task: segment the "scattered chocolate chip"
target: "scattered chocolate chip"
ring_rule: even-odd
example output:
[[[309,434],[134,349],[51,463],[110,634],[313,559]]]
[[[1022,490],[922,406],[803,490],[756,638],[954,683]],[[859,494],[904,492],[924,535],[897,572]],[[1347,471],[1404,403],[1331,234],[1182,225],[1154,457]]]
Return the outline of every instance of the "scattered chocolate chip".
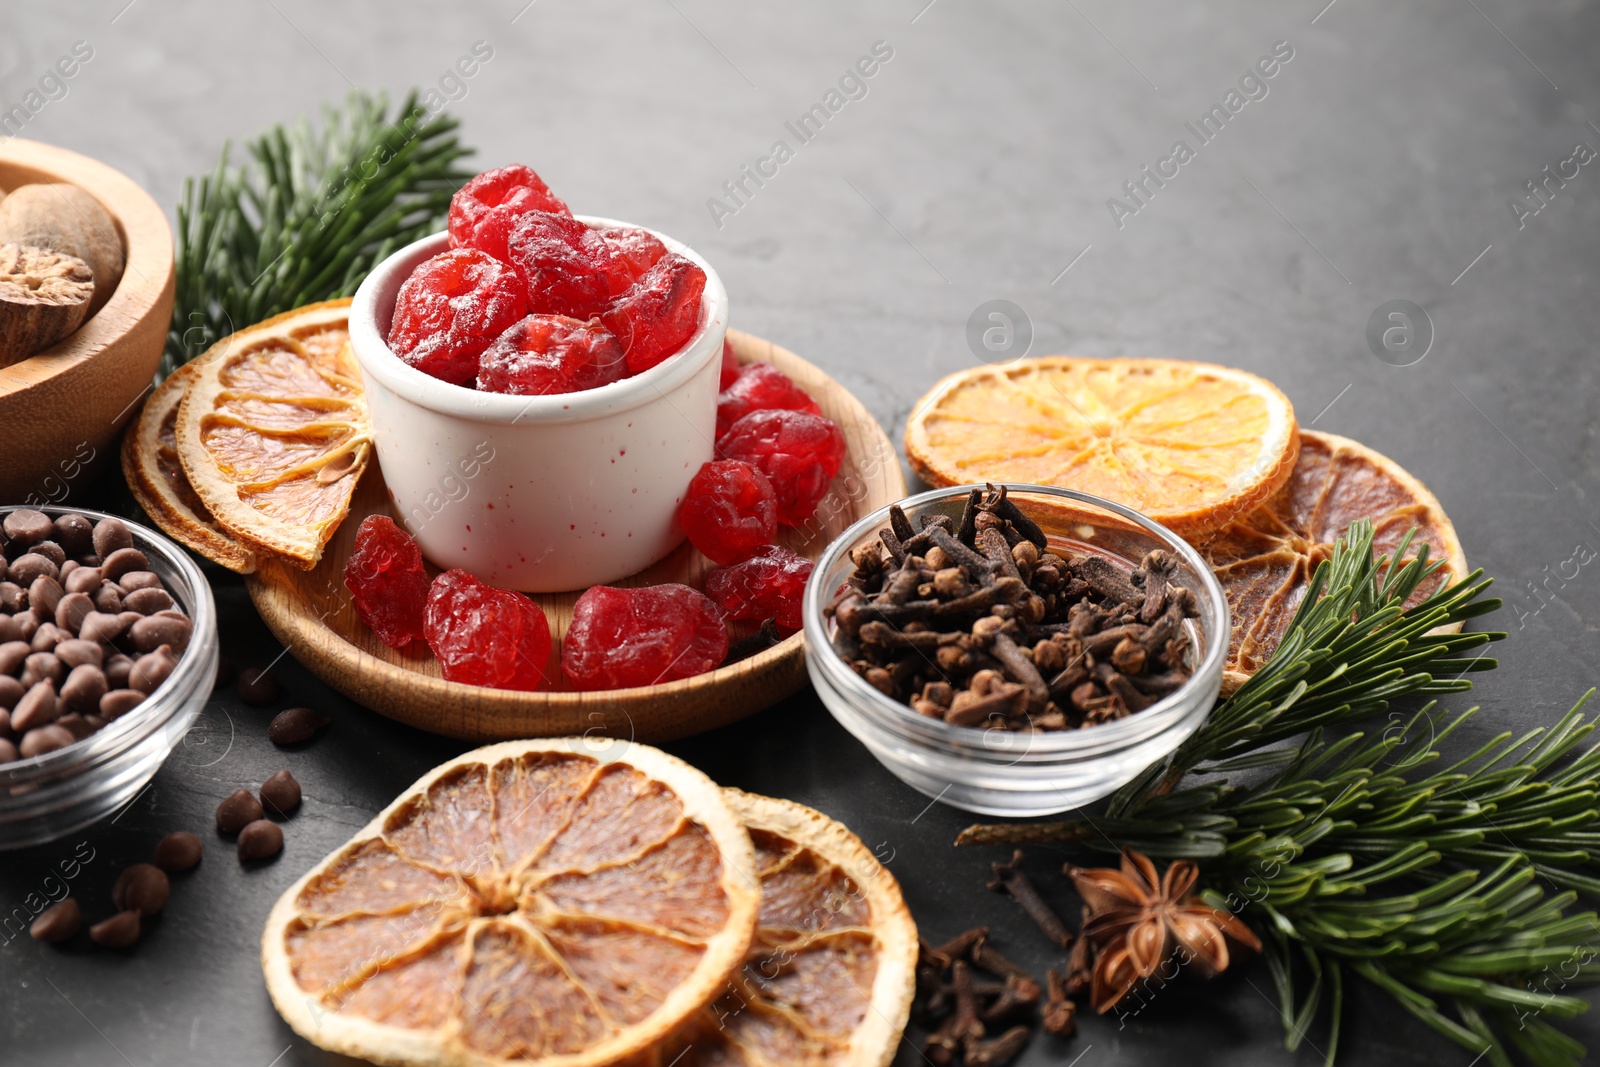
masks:
[[[299,807],[302,799],[301,786],[288,770],[284,768],[270,777],[262,785],[259,792],[262,805],[265,811],[285,816],[291,813]]]
[[[153,859],[156,866],[169,873],[179,873],[193,869],[200,862],[203,851],[203,844],[196,835],[183,831],[170,833],[160,841],[155,849]]]
[[[279,853],[283,846],[283,834],[279,825],[264,819],[257,819],[240,829],[237,845],[238,856],[241,861],[250,861],[266,859]]]
[[[89,932],[92,940],[104,947],[116,949],[130,948],[139,939],[141,928],[139,911],[130,909],[122,912],[91,927]]]
[[[260,669],[248,668],[241,672],[236,688],[237,694],[242,701],[253,706],[266,706],[275,702],[280,694],[280,685],[271,675]]]
[[[298,744],[309,740],[317,733],[329,725],[331,720],[320,713],[306,707],[297,707],[284,710],[274,717],[268,728],[269,739],[274,743],[280,745]]]
[[[220,833],[232,834],[241,832],[246,825],[263,818],[263,808],[256,796],[248,790],[242,788],[235,791],[222,801],[216,810],[216,824]]]
[[[81,928],[81,912],[75,898],[67,897],[42,911],[30,925],[30,935],[36,940],[48,943],[59,943],[74,937]]]
[[[123,870],[114,883],[112,891],[113,905],[122,911],[135,910],[145,917],[154,915],[161,911],[167,901],[170,891],[170,885],[166,874],[160,867],[147,863],[137,863]]]

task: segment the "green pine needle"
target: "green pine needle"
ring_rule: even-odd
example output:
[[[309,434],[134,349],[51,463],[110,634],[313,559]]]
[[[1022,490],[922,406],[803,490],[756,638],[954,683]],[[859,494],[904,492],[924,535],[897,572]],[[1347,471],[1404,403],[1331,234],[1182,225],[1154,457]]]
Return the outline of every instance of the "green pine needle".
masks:
[[[304,304],[351,295],[371,268],[397,248],[439,229],[454,191],[472,175],[455,165],[471,152],[454,136],[458,121],[447,115],[429,116],[412,91],[391,118],[384,96],[352,92],[343,108],[325,107],[320,129],[303,120],[292,128],[274,127],[246,145],[249,162],[234,166],[227,146],[212,173],[186,181],[177,211],[176,298],[161,374],[168,374],[231,332]]]
[[[1436,568],[1422,545],[1409,560],[1410,537],[1387,556],[1374,556],[1370,523],[1355,523],[1318,571],[1277,652],[1173,754],[1110,798],[1104,819],[970,828],[962,843],[1076,842],[1104,849],[1106,838],[1149,855],[1203,861],[1207,901],[1240,914],[1262,937],[1290,1049],[1297,1048],[1318,1019],[1327,1027],[1322,1049],[1330,1065],[1337,1054],[1345,978],[1355,976],[1388,994],[1418,1021],[1491,1063],[1578,1064],[1586,1050],[1552,1025],[1587,1008],[1573,990],[1600,977],[1600,917],[1576,907],[1580,894],[1600,898],[1600,745],[1590,743],[1596,725],[1581,712],[1588,695],[1552,726],[1495,737],[1466,757],[1444,765],[1440,745],[1478,710],[1449,715],[1430,702],[1405,715],[1389,709],[1399,699],[1466,690],[1465,673],[1493,668],[1494,660],[1471,653],[1505,634],[1440,632],[1497,608],[1479,571],[1406,610],[1404,602]],[[1363,732],[1338,729],[1377,720]]]

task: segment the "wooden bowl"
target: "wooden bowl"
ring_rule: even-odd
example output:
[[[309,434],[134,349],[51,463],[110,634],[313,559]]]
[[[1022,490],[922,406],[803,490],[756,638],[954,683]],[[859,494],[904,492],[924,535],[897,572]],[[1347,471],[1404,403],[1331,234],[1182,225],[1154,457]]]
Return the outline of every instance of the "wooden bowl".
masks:
[[[90,471],[115,451],[113,444],[158,370],[171,318],[175,280],[172,233],[162,209],[131,179],[102,163],[70,151],[22,139],[0,142],[0,191],[36,183],[70,183],[88,192],[103,206],[119,230],[126,257],[125,273],[110,300],[75,332],[34,357],[0,369],[0,426],[6,429],[5,447],[0,450],[0,503],[58,503],[78,484],[87,483]]]
[[[264,556],[246,583],[255,605],[271,630],[295,657],[325,682],[355,701],[392,718],[435,733],[477,741],[590,734],[657,742],[696,734],[748,716],[796,692],[806,681],[802,637],[798,633],[747,659],[692,678],[654,686],[604,692],[568,691],[556,658],[579,592],[533,595],[549,619],[556,648],[544,673],[555,687],[532,693],[488,689],[445,681],[427,649],[404,653],[384,646],[356,616],[341,576],[361,519],[373,513],[394,515],[378,465],[372,464],[355,493],[351,510],[315,569],[305,572]],[[808,391],[844,434],[850,454],[809,526],[782,530],[779,543],[815,560],[835,537],[861,517],[906,496],[898,455],[873,417],[843,386],[795,354],[753,336],[730,330],[727,337],[742,361],[770,362]],[[711,564],[686,543],[662,561],[618,585],[640,585],[674,581],[698,587]],[[755,630],[741,623],[734,638]]]

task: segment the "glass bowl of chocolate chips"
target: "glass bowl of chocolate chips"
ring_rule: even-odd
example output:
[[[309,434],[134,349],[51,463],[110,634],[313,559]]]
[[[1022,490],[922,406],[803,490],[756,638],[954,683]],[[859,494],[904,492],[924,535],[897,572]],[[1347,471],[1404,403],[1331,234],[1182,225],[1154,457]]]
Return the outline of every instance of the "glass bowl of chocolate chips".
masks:
[[[895,775],[925,795],[964,810],[990,815],[1028,817],[1075,809],[1107,796],[1171,752],[1198,728],[1218,697],[1231,627],[1226,598],[1212,571],[1186,542],[1128,507],[1072,490],[1032,484],[958,486],[923,493],[866,517],[839,536],[816,566],[803,603],[807,664],[811,679],[829,711]]]
[[[188,730],[209,697],[218,663],[215,609],[210,588],[198,567],[183,550],[155,531],[104,513],[60,507],[0,508],[0,851],[57,839],[114,812],[137,795]]]

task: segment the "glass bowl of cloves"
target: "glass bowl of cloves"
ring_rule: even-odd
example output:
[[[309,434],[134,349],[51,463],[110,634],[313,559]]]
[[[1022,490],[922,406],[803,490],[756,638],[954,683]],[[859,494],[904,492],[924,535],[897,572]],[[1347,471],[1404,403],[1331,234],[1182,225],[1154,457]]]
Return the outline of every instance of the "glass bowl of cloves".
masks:
[[[917,495],[861,519],[830,545],[813,572],[803,607],[807,666],[812,681],[829,711],[895,775],[925,795],[961,809],[989,815],[1027,817],[1072,810],[1107,796],[1170,753],[1199,727],[1218,697],[1231,627],[1225,593],[1198,553],[1171,531],[1120,504],[1069,489],[1022,483],[946,487]]]

